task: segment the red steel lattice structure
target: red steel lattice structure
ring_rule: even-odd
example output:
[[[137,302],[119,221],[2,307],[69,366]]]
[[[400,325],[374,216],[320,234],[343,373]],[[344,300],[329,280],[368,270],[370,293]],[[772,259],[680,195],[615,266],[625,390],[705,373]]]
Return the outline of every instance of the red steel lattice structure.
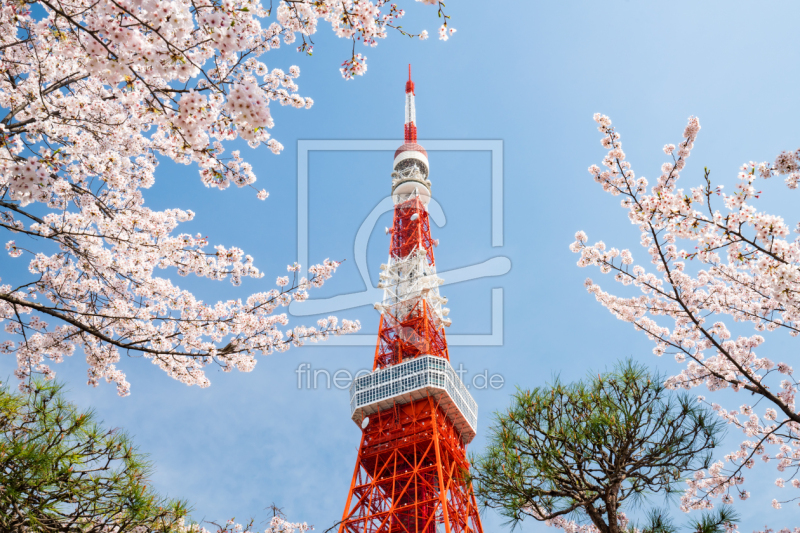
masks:
[[[431,237],[428,212],[424,203],[418,196],[394,206],[394,215],[393,226],[390,231],[392,236],[390,253],[392,257],[397,258],[407,257],[417,247],[425,250],[429,264],[435,265],[433,248],[435,243]]]
[[[377,347],[374,361],[373,370],[380,369],[423,355],[434,355],[449,360],[448,350],[444,330],[434,319],[425,299],[419,299],[414,305],[410,313],[400,320],[390,316],[382,315],[380,320]]]
[[[382,312],[372,374],[356,379],[351,388],[351,408],[353,419],[362,427],[362,438],[339,533],[483,533],[476,500],[466,477],[469,467],[466,452],[467,445],[474,436],[477,423],[477,406],[450,365],[444,328],[450,323],[445,298],[439,295],[433,250],[437,243],[431,238],[427,204],[430,199],[427,152],[417,143],[414,104],[414,85],[410,78],[406,85],[405,143],[395,154],[392,195],[395,203],[389,262],[382,266],[381,285],[385,299],[375,307]]]

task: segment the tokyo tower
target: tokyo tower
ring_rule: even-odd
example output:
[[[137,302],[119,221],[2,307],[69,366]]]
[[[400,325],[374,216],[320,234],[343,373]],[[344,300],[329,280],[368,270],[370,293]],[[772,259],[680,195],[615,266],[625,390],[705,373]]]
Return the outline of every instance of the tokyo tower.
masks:
[[[381,268],[379,287],[384,289],[384,299],[374,307],[381,313],[377,344],[372,373],[356,378],[349,391],[352,418],[362,430],[360,449],[338,533],[483,533],[472,486],[465,480],[469,465],[466,455],[466,446],[475,436],[477,424],[477,405],[450,363],[444,328],[450,325],[445,297],[440,295],[438,287],[443,280],[436,275],[434,248],[439,242],[431,238],[427,206],[432,195],[427,152],[417,142],[414,86],[409,68],[409,78],[405,88],[405,142],[395,153],[392,177],[394,212],[389,259]]]

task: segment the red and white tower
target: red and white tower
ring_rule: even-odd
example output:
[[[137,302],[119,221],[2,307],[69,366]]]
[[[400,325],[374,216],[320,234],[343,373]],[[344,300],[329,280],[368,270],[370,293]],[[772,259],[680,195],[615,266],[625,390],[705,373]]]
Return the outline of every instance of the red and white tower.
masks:
[[[339,533],[483,533],[473,490],[465,477],[469,467],[466,454],[467,444],[474,438],[477,426],[477,405],[450,364],[444,328],[450,325],[445,298],[438,292],[442,279],[437,277],[433,249],[439,243],[431,238],[427,206],[432,195],[427,152],[417,142],[414,87],[409,68],[409,80],[406,85],[405,143],[396,151],[392,175],[392,195],[395,206],[389,260],[381,268],[379,287],[384,288],[384,300],[374,306],[381,314],[378,338],[372,373],[355,379],[350,389],[351,418],[363,429],[361,443]]]

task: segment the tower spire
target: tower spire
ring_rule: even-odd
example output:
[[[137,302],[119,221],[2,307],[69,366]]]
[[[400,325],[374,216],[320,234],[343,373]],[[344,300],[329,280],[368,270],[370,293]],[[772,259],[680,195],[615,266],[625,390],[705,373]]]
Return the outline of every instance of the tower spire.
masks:
[[[417,135],[415,109],[415,100],[414,83],[411,78],[411,66],[409,63],[409,77],[405,87],[406,98],[405,111],[405,121],[404,134],[405,143],[417,143]]]

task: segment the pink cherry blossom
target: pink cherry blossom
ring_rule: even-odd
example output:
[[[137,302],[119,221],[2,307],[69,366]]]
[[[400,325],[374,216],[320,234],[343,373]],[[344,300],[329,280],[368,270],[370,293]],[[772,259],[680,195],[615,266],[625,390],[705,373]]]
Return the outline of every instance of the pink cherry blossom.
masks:
[[[597,267],[601,273],[613,274],[614,281],[638,290],[639,295],[618,296],[604,290],[590,278],[585,283],[588,291],[616,317],[631,324],[653,341],[655,355],[672,355],[684,368],[666,381],[669,388],[705,387],[710,391],[729,390],[746,393],[746,404],[731,410],[715,403],[710,404],[717,415],[743,432],[745,439],[739,448],[729,453],[700,476],[689,480],[680,504],[683,510],[710,508],[715,497],[729,503],[732,493],[746,500],[751,494],[742,488],[745,473],[756,467],[757,458],[784,474],[774,483],[781,488],[787,482],[800,487],[800,414],[795,403],[799,384],[788,361],[775,362],[761,355],[767,334],[797,336],[800,331],[800,240],[782,217],[757,210],[755,203],[759,196],[755,181],[782,175],[791,189],[798,185],[795,175],[800,167],[800,151],[780,153],[773,164],[749,162],[740,167],[737,189],[729,195],[713,185],[707,168],[702,182],[688,188],[677,187],[701,127],[698,118],[691,116],[678,146],[666,145],[663,151],[671,157],[652,184],[645,177],[636,177],[609,118],[598,113],[594,118],[603,137],[600,143],[609,151],[600,166],[592,165],[588,171],[607,193],[622,198],[621,206],[640,233],[640,242],[651,270],[635,263],[631,251],[608,249],[602,241],[591,245],[583,232],[578,232],[570,249],[579,256],[579,267]],[[772,506],[778,510],[784,502],[800,501],[798,496],[782,501],[774,500]]]
[[[367,64],[354,45],[374,46],[392,30],[409,35],[395,24],[405,11],[383,0],[304,0],[276,2],[274,13],[258,0],[214,0],[198,3],[187,0],[43,0],[36,2],[0,2],[0,162],[0,227],[14,234],[5,249],[28,277],[16,287],[0,279],[0,321],[13,340],[0,342],[0,353],[14,356],[23,388],[32,374],[55,375],[51,365],[82,350],[88,364],[87,383],[114,382],[120,395],[128,394],[131,386],[118,366],[123,354],[141,354],[173,378],[190,385],[209,386],[204,369],[213,364],[225,370],[252,371],[259,356],[358,330],[359,323],[330,317],[323,326],[288,328],[288,317],[279,308],[308,298],[309,290],[320,287],[335,271],[339,263],[327,260],[301,273],[299,264],[291,267],[288,282],[241,299],[206,303],[170,279],[174,274],[229,281],[235,285],[264,277],[250,256],[238,248],[210,247],[206,237],[180,232],[178,226],[195,218],[189,209],[153,210],[146,206],[144,192],[154,184],[158,163],[165,159],[196,167],[207,188],[251,187],[263,201],[268,193],[253,186],[258,177],[238,149],[227,152],[230,141],[241,138],[250,146],[280,153],[284,146],[272,136],[274,105],[308,110],[315,102],[298,92],[299,67],[268,68],[264,60],[269,51],[297,42],[302,52],[311,53],[311,37],[325,21],[337,36],[351,40],[347,51],[353,64],[343,75],[363,75]],[[434,2],[446,20],[441,2]]]
[[[253,523],[247,525],[238,523],[237,524],[233,518],[226,521],[224,525],[216,527],[210,530],[198,524],[185,525],[181,523],[175,529],[175,533],[257,533],[258,530],[252,528]],[[289,522],[279,516],[274,516],[270,521],[269,525],[262,533],[305,533],[314,529],[305,523],[295,523]]]

